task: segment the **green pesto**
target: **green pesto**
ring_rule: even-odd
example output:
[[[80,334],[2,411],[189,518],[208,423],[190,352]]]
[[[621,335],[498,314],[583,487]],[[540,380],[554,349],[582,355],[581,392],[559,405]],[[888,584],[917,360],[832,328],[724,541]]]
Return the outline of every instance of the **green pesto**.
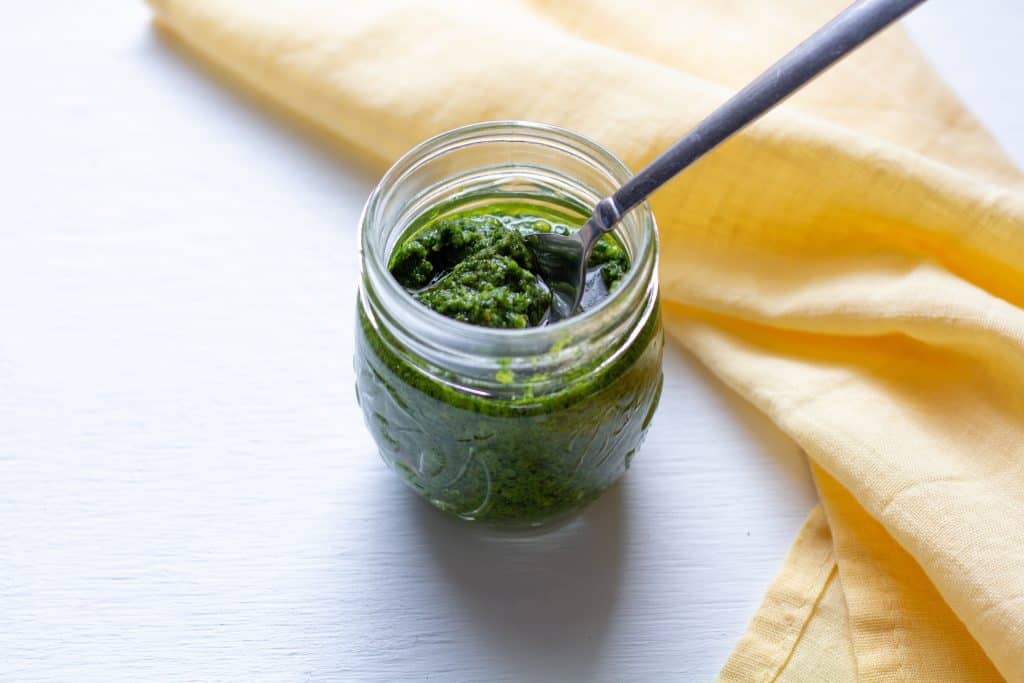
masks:
[[[357,334],[357,397],[384,460],[402,474],[408,484],[441,509],[467,519],[514,526],[538,524],[579,507],[594,499],[625,472],[644,438],[660,396],[662,340],[660,315],[655,311],[627,349],[613,362],[596,372],[597,361],[556,392],[535,397],[528,391],[507,400],[481,397],[452,387],[449,383],[430,377],[397,351],[389,334],[376,328],[360,310]]]
[[[426,369],[409,356],[387,329],[377,326],[359,306],[356,355],[357,397],[383,459],[401,474],[406,483],[439,508],[463,518],[510,526],[535,525],[580,507],[599,495],[625,472],[645,436],[661,392],[662,331],[657,303],[624,348],[611,348],[561,374],[562,383],[553,390],[535,396],[533,383],[547,377],[518,377],[512,369],[498,362],[494,379],[509,389],[501,398],[483,396],[460,389],[460,377],[437,368]],[[450,317],[475,324],[514,328],[534,325],[543,320],[547,291],[534,289],[537,279],[521,235],[537,230],[568,232],[581,224],[567,214],[506,200],[469,211],[449,211],[421,217],[394,251],[389,266],[394,277],[423,303]],[[590,263],[611,292],[631,265],[622,244],[611,238],[601,240]],[[574,344],[571,338],[562,339],[552,353]]]
[[[580,227],[582,220],[564,213],[520,202],[504,202],[441,216],[426,215],[413,224],[392,254],[389,265],[392,275],[422,304],[450,318],[477,325],[502,328],[525,328],[542,324],[551,301],[550,291],[540,276],[533,255],[523,239],[524,235],[535,232],[553,232],[567,234]],[[611,291],[629,269],[628,255],[620,243],[610,234],[598,241],[587,267],[599,271],[607,290]]]

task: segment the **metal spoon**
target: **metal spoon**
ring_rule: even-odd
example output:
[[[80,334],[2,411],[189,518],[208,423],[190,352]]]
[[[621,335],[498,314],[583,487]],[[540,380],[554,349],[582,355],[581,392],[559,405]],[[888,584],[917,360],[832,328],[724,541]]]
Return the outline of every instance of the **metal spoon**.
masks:
[[[526,239],[537,260],[540,272],[553,293],[548,321],[553,323],[578,311],[586,283],[587,262],[597,240],[615,226],[627,212],[642,202],[656,190],[695,161],[779,103],[861,44],[925,0],[858,0],[785,56],[717,109],[680,140],[611,195],[597,204],[592,215],[582,228],[569,236],[546,233],[529,234]]]

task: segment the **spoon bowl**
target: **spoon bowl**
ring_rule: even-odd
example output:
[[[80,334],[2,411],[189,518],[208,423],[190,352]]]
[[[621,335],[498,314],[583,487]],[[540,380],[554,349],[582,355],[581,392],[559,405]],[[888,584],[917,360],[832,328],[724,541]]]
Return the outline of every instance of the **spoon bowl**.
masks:
[[[551,292],[552,302],[547,318],[547,323],[553,323],[575,314],[584,302],[584,295],[599,283],[603,287],[603,281],[588,272],[588,261],[597,240],[621,218],[616,211],[606,217],[611,223],[606,225],[602,220],[601,210],[611,202],[608,198],[600,202],[594,215],[578,230],[568,235],[553,233],[532,233],[524,236],[524,241],[533,254],[539,273]]]

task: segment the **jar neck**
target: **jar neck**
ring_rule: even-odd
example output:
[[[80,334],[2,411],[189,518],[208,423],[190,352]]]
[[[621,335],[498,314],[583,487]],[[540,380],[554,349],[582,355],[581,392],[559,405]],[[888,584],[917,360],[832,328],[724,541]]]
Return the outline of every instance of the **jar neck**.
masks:
[[[625,166],[598,144],[561,129],[535,124],[514,122],[478,124],[446,133],[419,145],[396,163],[372,193],[363,212],[360,229],[362,275],[360,306],[364,316],[393,354],[438,381],[481,396],[505,399],[547,395],[561,389],[584,369],[595,370],[614,361],[653,314],[657,297],[657,240],[653,217],[646,203],[628,214],[615,231],[632,260],[630,270],[608,297],[592,309],[549,326],[519,330],[496,329],[472,325],[447,318],[420,304],[397,283],[387,270],[388,256],[413,221],[429,210],[447,203],[503,200],[568,203],[585,212],[631,176]]]

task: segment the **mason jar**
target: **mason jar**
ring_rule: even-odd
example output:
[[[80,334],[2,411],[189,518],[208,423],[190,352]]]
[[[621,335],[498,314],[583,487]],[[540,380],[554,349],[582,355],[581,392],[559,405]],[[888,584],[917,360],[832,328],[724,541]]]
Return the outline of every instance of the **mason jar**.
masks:
[[[603,300],[578,315],[546,326],[523,329],[497,329],[472,325],[446,317],[417,302],[388,272],[389,256],[415,221],[427,214],[438,216],[505,201],[554,208],[585,221],[595,203],[631,177],[623,163],[595,142],[554,126],[522,122],[491,122],[467,126],[437,136],[412,149],[389,170],[367,200],[360,223],[361,281],[357,307],[356,392],[368,427],[385,462],[415,491],[440,509],[462,518],[506,526],[535,526],[575,510],[593,500],[625,473],[643,441],[661,394],[663,342],[657,280],[658,241],[654,219],[647,203],[628,213],[614,233],[631,258],[628,273]]]

